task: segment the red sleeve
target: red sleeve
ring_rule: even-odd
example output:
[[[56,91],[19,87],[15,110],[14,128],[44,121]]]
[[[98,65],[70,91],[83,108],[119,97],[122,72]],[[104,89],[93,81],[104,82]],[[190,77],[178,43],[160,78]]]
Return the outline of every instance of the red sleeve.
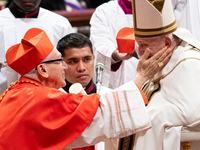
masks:
[[[118,70],[121,65],[122,61],[120,61],[116,63],[111,65],[111,71],[115,72],[116,71]]]
[[[142,96],[143,100],[146,106],[148,103],[148,99],[144,93],[138,86],[137,83],[136,85],[138,88]]]

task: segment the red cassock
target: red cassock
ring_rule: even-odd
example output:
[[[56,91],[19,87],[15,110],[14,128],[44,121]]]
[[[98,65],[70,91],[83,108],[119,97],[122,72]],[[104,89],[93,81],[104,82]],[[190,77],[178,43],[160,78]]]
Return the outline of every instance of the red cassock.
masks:
[[[95,146],[93,145],[91,146],[90,146],[79,148],[75,148],[71,150],[95,150]]]
[[[27,78],[22,77],[17,84],[10,89],[5,95],[1,94],[0,98],[3,97],[3,98],[0,104],[0,149],[3,150],[47,150],[60,150],[62,149],[71,143],[85,130],[92,120],[96,113],[99,104],[99,100],[100,96],[96,94],[92,94],[87,96],[71,94],[67,94],[53,88],[46,87],[35,81]]]

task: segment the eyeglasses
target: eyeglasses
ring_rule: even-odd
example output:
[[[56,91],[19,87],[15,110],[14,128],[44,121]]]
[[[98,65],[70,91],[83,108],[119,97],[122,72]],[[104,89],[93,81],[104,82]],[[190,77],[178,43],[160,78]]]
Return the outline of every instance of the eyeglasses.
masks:
[[[59,62],[63,63],[64,60],[61,58],[62,59],[57,59],[45,61],[40,63],[40,64],[45,63],[49,63],[58,61]]]
[[[45,61],[44,61],[39,64],[46,63],[59,62],[60,62],[62,65],[64,61],[62,57],[61,59],[57,59]],[[37,67],[34,69],[37,70]]]

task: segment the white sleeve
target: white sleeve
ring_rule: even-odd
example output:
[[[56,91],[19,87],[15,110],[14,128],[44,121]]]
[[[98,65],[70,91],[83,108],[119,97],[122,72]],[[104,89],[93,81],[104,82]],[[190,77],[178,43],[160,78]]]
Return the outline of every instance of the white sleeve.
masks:
[[[99,7],[98,7],[93,14],[90,21],[91,28],[90,29],[90,39],[93,45],[94,50],[95,54],[99,54],[98,53],[102,54],[102,55],[110,58],[114,50],[117,49],[116,37],[112,28],[110,24],[110,18],[111,9],[110,11],[108,10],[110,6],[108,5],[103,5]],[[113,13],[113,18],[115,14]],[[105,12],[108,11],[110,12]]]
[[[119,88],[110,92],[105,93],[100,99],[100,105],[94,118],[90,125],[87,128],[75,141],[68,146],[68,147],[78,147],[76,146],[83,147],[89,145],[93,145],[101,141],[104,141],[108,139],[117,138],[123,137],[134,133],[140,131],[145,130],[151,127],[151,123],[147,112],[145,107],[144,102],[139,90],[135,84],[132,81],[122,86],[126,90],[122,90]]]

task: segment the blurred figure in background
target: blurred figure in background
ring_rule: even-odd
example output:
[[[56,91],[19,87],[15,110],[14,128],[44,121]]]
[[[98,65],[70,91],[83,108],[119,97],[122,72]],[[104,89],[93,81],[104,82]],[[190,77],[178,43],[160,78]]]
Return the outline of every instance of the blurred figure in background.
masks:
[[[66,7],[75,7],[73,8],[78,10],[80,9],[79,7],[83,8],[81,9],[91,8],[95,8],[104,3],[109,1],[111,0],[42,0],[40,6],[46,9],[51,10],[67,10]],[[6,6],[7,7],[9,6],[12,1],[13,0],[8,0]],[[76,6],[73,6],[74,5]]]
[[[188,29],[200,42],[200,1],[198,0],[171,0],[172,2],[173,7],[175,16],[177,22],[177,26],[180,27]]]
[[[65,1],[63,0],[41,0],[40,7],[42,7],[49,10],[66,10],[65,5]],[[11,3],[13,0],[8,0],[7,5],[6,3],[6,7],[9,7]]]
[[[125,83],[135,76],[138,59],[126,53],[119,53],[118,48],[116,37],[118,33],[122,28],[127,27],[133,28],[133,24],[132,5],[130,0],[115,0],[103,4],[96,9],[91,18],[90,23],[91,26],[90,31],[90,38],[92,42],[95,56],[95,61],[96,63],[100,62],[104,64],[105,68],[105,72],[104,70],[102,85],[109,88],[113,89]],[[131,69],[131,74],[129,73]]]
[[[9,7],[4,9],[0,11],[0,50],[1,48],[0,55],[0,64],[1,64],[5,63],[6,59],[5,58],[5,54],[7,50],[10,46],[15,44],[19,42],[25,33],[26,31],[32,27],[37,27],[42,29],[46,32],[50,39],[53,44],[56,45],[59,39],[61,38],[65,35],[74,32],[71,25],[67,19],[61,16],[43,8],[39,7],[41,0],[13,0],[9,6]],[[3,67],[5,68],[1,68],[0,75],[0,94],[8,88],[11,82],[17,81],[19,77],[17,73],[10,68],[8,67]]]

